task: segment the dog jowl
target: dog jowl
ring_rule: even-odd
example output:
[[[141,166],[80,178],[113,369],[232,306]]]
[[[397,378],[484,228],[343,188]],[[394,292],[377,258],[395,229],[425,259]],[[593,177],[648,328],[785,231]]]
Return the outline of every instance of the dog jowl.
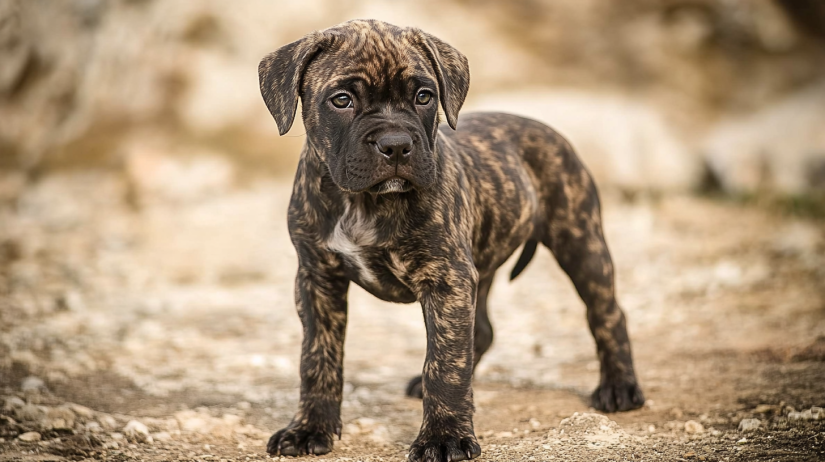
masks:
[[[264,57],[259,67],[261,93],[282,134],[291,128],[300,97],[307,140],[299,162],[288,212],[288,225],[299,263],[295,284],[296,305],[303,325],[300,406],[290,425],[271,436],[267,449],[270,454],[291,456],[328,453],[342,428],[340,411],[343,385],[343,352],[349,283],[353,282],[385,301],[422,304],[427,334],[427,350],[422,374],[410,380],[406,394],[423,398],[424,415],[419,434],[410,448],[410,461],[442,462],[472,459],[482,453],[473,430],[472,373],[494,338],[487,312],[487,299],[496,270],[519,248],[523,249],[511,279],[526,267],[539,243],[549,248],[572,281],[585,304],[601,367],[600,383],[592,396],[592,406],[607,412],[632,410],[645,402],[634,371],[625,318],[615,298],[613,264],[603,236],[598,195],[590,176],[564,138],[542,123],[505,114],[485,113],[463,115],[458,127],[458,114],[470,85],[467,58],[446,43],[415,28],[399,28],[379,21],[356,20],[311,34]],[[439,108],[448,124],[439,125]]]

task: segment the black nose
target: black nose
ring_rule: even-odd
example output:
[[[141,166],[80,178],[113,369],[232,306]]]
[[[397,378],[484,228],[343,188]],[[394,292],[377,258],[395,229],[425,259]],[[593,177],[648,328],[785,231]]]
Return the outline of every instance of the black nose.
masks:
[[[413,140],[408,134],[400,133],[390,133],[381,136],[376,142],[377,149],[384,157],[387,162],[391,164],[401,163],[405,163],[409,160],[413,147]]]

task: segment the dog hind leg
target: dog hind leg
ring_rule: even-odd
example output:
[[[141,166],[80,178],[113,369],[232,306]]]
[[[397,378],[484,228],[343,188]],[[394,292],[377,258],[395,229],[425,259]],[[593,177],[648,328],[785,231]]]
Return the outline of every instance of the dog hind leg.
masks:
[[[556,188],[546,209],[549,213],[550,219],[542,231],[541,242],[550,249],[562,268],[570,278],[586,306],[588,324],[596,343],[601,372],[599,385],[592,395],[592,404],[596,409],[607,412],[625,411],[641,407],[645,401],[635,375],[625,317],[616,300],[614,284],[614,268],[602,230],[598,192],[588,172],[571,156],[566,160],[576,162],[580,168],[571,168],[561,179],[560,187]]]

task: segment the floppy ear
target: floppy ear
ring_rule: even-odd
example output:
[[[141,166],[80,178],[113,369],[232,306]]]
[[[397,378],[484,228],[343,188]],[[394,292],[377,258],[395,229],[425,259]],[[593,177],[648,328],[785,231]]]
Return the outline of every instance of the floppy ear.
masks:
[[[258,67],[260,89],[265,103],[277,124],[281,136],[287,133],[291,127],[296,113],[299,94],[299,87],[305,70],[308,64],[321,48],[323,37],[321,33],[315,32],[282,47],[263,58]]]
[[[442,107],[450,127],[456,129],[458,114],[463,104],[469,89],[470,77],[468,60],[464,55],[447,43],[431,35],[419,30],[418,33],[425,52],[431,61],[437,77]]]

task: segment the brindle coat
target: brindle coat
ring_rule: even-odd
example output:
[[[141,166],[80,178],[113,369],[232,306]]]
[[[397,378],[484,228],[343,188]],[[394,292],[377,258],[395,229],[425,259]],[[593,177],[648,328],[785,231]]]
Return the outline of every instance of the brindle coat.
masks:
[[[350,280],[385,301],[422,304],[428,341],[423,373],[409,383],[407,394],[423,396],[424,416],[420,432],[410,449],[409,460],[435,462],[473,459],[482,452],[474,434],[471,380],[474,368],[492,342],[493,332],[487,314],[487,298],[496,271],[520,245],[525,249],[511,277],[525,268],[539,241],[551,250],[583,299],[601,363],[601,382],[592,396],[593,406],[607,412],[635,409],[645,402],[634,372],[625,318],[615,299],[612,262],[602,232],[598,195],[592,179],[565,139],[542,123],[505,114],[484,113],[464,115],[456,132],[458,114],[470,85],[467,58],[446,43],[417,29],[396,27],[382,22],[357,20],[314,33],[281,48],[263,59],[258,69],[263,97],[283,135],[291,126],[300,96],[307,139],[297,171],[288,216],[289,230],[299,261],[294,294],[304,332],[300,370],[300,408],[291,423],[271,437],[267,451],[278,455],[325,454],[333,448],[333,434],[340,437],[344,339],[347,316],[347,292]],[[439,102],[450,127],[439,126]]]

